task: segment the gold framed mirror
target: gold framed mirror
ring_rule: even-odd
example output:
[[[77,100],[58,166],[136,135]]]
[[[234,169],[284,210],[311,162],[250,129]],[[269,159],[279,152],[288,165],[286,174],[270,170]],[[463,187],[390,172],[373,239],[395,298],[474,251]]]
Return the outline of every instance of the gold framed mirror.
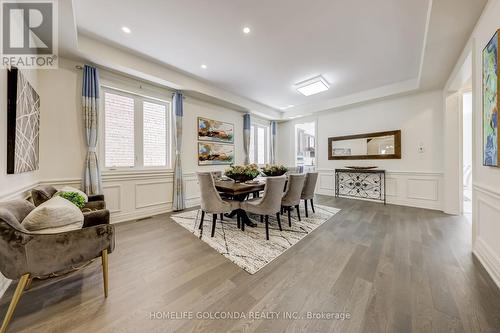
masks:
[[[362,134],[334,137],[328,138],[328,160],[351,160],[374,159],[401,159],[401,130],[396,130],[394,131],[390,131]]]

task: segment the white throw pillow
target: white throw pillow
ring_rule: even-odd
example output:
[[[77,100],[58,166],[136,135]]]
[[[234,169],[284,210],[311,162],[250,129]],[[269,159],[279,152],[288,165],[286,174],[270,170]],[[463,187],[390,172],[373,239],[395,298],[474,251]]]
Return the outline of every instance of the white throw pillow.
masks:
[[[56,233],[80,229],[83,227],[84,217],[80,209],[71,202],[70,201],[59,196],[55,196],[37,207],[26,216],[22,223],[22,226],[32,233]]]
[[[88,196],[82,191],[73,187],[67,186],[66,186],[58,190],[58,192],[54,195],[60,194],[58,193],[71,192],[75,192],[83,196],[85,200],[85,203],[89,202],[88,201]]]

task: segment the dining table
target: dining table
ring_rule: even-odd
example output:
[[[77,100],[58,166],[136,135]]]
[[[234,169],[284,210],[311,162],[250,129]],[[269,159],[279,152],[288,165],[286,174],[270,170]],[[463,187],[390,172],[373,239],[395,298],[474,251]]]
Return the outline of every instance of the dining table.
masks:
[[[215,186],[218,191],[227,195],[238,201],[242,201],[246,200],[249,194],[256,194],[265,189],[265,179],[260,179],[248,182],[236,182],[232,180],[224,180],[220,179],[215,181]],[[244,225],[253,227],[257,225],[253,222],[252,222],[245,211],[241,209],[231,212],[227,217],[233,217],[238,214],[239,214],[242,223],[241,224],[242,229],[244,230]]]

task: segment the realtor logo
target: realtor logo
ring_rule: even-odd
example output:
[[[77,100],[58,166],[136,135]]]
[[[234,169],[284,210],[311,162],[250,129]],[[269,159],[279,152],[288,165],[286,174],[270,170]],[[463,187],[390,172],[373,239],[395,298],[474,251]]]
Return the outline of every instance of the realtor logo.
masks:
[[[20,68],[57,68],[57,26],[56,22],[57,18],[57,1],[42,1],[2,0],[2,14],[1,35],[2,39],[1,44],[1,67],[7,67],[14,66]]]

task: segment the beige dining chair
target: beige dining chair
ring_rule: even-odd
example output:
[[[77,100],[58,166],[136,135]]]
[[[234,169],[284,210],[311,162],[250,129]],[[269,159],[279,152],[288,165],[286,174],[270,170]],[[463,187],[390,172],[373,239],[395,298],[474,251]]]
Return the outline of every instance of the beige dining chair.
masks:
[[[284,196],[283,196],[281,205],[282,207],[282,211],[287,211],[288,219],[289,226],[291,227],[291,212],[295,206],[297,214],[299,221],[301,220],[299,206],[302,192],[304,187],[306,176],[305,174],[290,174],[288,180],[287,188]]]
[[[280,211],[284,188],[286,180],[286,176],[280,176],[276,177],[266,177],[266,184],[262,198],[256,198],[251,200],[245,201],[241,203],[241,208],[247,212],[260,215],[265,217],[266,239],[269,240],[269,215],[277,214],[276,215],[280,231],[282,230],[280,218]]]
[[[234,200],[222,199],[216,189],[212,173],[210,172],[198,172],[197,175],[200,187],[201,197],[201,219],[199,229],[203,231],[203,226],[205,213],[213,214],[211,237],[214,237],[217,217],[219,213],[222,221],[223,213],[229,213],[240,208],[240,202]],[[239,221],[239,213],[238,215],[238,223]]]
[[[305,206],[305,214],[307,218],[308,216],[308,199],[310,202],[313,213],[315,213],[314,202],[313,202],[316,185],[318,177],[318,173],[316,172],[309,172],[306,174],[306,178],[303,190],[301,195],[301,199],[304,200]]]

